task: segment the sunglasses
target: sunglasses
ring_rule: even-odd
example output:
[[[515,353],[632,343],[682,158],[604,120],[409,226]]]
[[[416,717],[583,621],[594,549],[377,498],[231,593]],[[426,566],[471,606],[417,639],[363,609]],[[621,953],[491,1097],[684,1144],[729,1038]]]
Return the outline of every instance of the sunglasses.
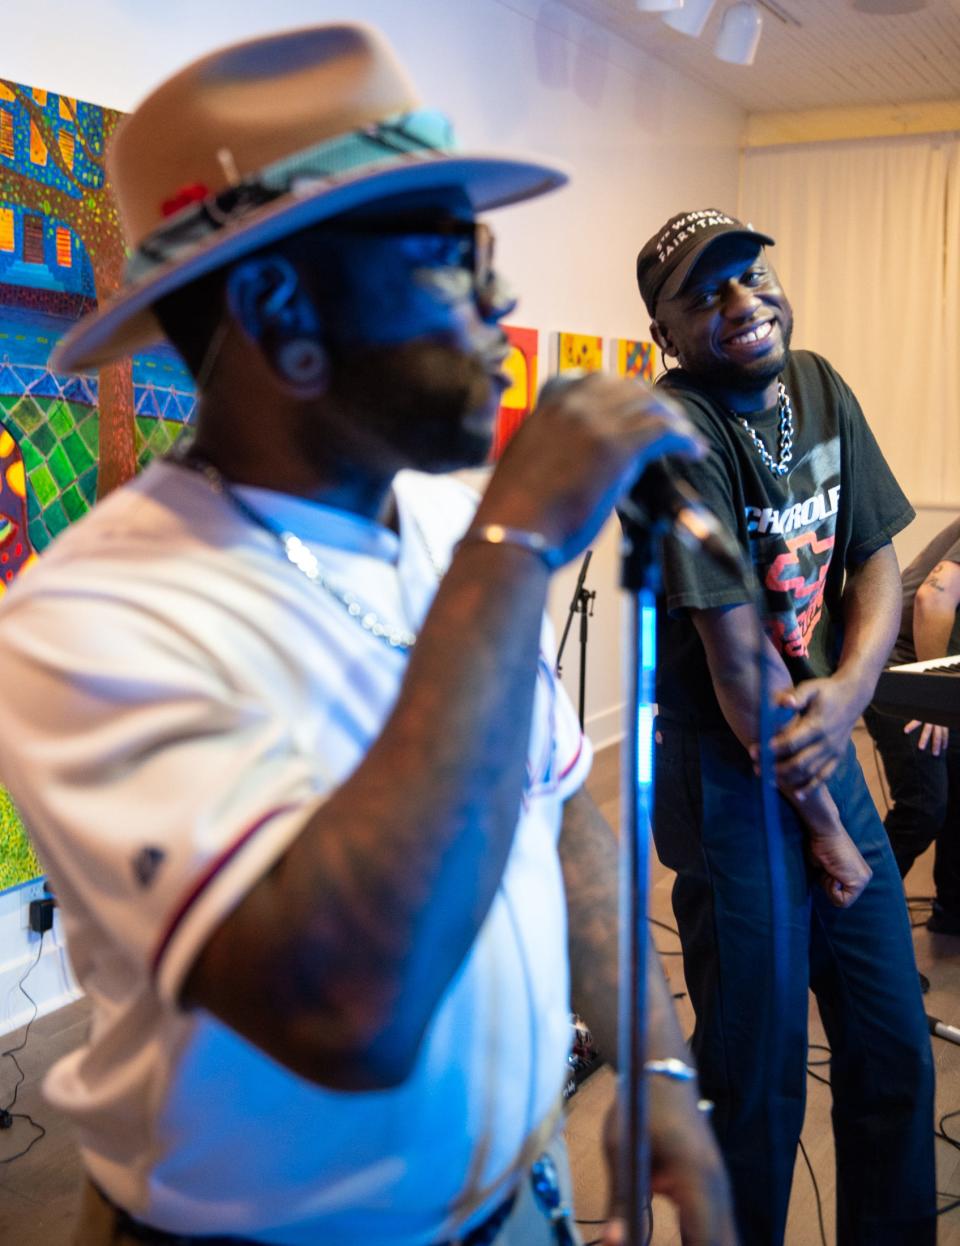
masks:
[[[325,223],[322,232],[344,239],[369,239],[388,246],[409,268],[414,279],[441,301],[452,304],[473,298],[485,320],[495,321],[513,309],[517,302],[497,274],[494,266],[495,236],[486,223],[448,218],[399,215],[388,218],[362,217]]]

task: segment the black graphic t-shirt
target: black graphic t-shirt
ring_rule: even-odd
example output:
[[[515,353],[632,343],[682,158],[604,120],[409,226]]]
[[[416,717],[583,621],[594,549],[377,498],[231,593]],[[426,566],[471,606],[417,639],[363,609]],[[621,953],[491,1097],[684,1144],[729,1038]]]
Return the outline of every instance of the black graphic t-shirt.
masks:
[[[764,594],[768,633],[796,682],[834,671],[842,642],[841,597],[846,570],[870,556],[913,519],[914,512],[887,465],[852,391],[826,360],[810,352],[791,352],[782,379],[792,404],[794,420],[793,458],[788,473],[778,478],[765,466],[750,436],[733,415],[678,369],[659,382],[684,408],[712,450],[702,463],[681,463],[678,468],[737,539],[752,564]],[[738,605],[750,600],[747,588],[734,575],[670,537],[663,541],[664,600],[660,602],[657,697],[662,712],[705,726],[723,722],[712,686],[704,652],[687,610]],[[750,416],[749,421],[775,459],[779,458],[779,413],[776,407]]]

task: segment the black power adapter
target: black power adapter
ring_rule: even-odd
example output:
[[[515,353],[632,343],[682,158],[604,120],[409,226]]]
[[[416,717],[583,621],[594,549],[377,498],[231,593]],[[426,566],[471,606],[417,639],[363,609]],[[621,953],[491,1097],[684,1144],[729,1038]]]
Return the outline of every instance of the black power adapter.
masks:
[[[53,913],[56,902],[53,898],[43,898],[30,901],[29,910],[29,928],[34,932],[42,934],[51,929],[53,924]]]

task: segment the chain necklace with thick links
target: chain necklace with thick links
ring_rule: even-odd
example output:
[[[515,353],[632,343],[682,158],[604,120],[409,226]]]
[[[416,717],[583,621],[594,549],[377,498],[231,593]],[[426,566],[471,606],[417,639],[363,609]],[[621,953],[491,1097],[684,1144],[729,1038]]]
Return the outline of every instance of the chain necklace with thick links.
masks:
[[[756,431],[742,416],[735,415],[736,420],[747,432],[762,461],[774,476],[781,477],[787,473],[793,456],[792,450],[794,427],[791,401],[782,382],[778,382],[779,434],[779,459],[775,461]]]
[[[307,545],[296,535],[274,524],[242,498],[213,464],[188,452],[174,461],[203,475],[215,491],[232,505],[236,511],[262,530],[271,535],[288,561],[302,574],[341,606],[362,629],[394,650],[408,650],[416,644],[416,634],[409,629],[385,622],[355,595],[332,580]],[[414,524],[434,568],[439,572],[431,550],[419,525]]]

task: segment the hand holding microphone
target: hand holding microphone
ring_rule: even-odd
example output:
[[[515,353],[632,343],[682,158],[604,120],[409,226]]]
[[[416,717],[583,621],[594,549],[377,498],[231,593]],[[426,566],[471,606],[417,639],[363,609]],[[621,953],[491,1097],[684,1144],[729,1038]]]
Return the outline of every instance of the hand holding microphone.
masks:
[[[531,445],[547,436],[548,442],[539,447],[542,468],[556,474],[555,484],[565,487],[566,477],[588,472],[584,485],[600,487],[596,500],[597,510],[590,514],[590,535],[581,546],[570,545],[570,559],[591,541],[615,504],[627,528],[666,524],[689,546],[699,548],[740,575],[743,569],[741,550],[689,483],[672,473],[664,456],[700,459],[707,449],[678,404],[633,379],[573,371],[550,378],[540,392],[536,411],[514,440],[518,442],[526,433]],[[563,458],[566,470],[556,467],[555,457]],[[573,519],[578,512],[575,505],[567,518]],[[516,453],[512,442],[506,457]],[[619,465],[614,452],[624,453]]]
[[[707,449],[678,404],[634,380],[593,373],[586,375],[569,374],[550,380],[541,392],[536,409],[510,442],[487,487],[475,520],[477,526],[500,525],[542,534],[561,563],[573,559],[592,542],[614,507],[651,462],[668,454],[693,458],[703,457]]]

